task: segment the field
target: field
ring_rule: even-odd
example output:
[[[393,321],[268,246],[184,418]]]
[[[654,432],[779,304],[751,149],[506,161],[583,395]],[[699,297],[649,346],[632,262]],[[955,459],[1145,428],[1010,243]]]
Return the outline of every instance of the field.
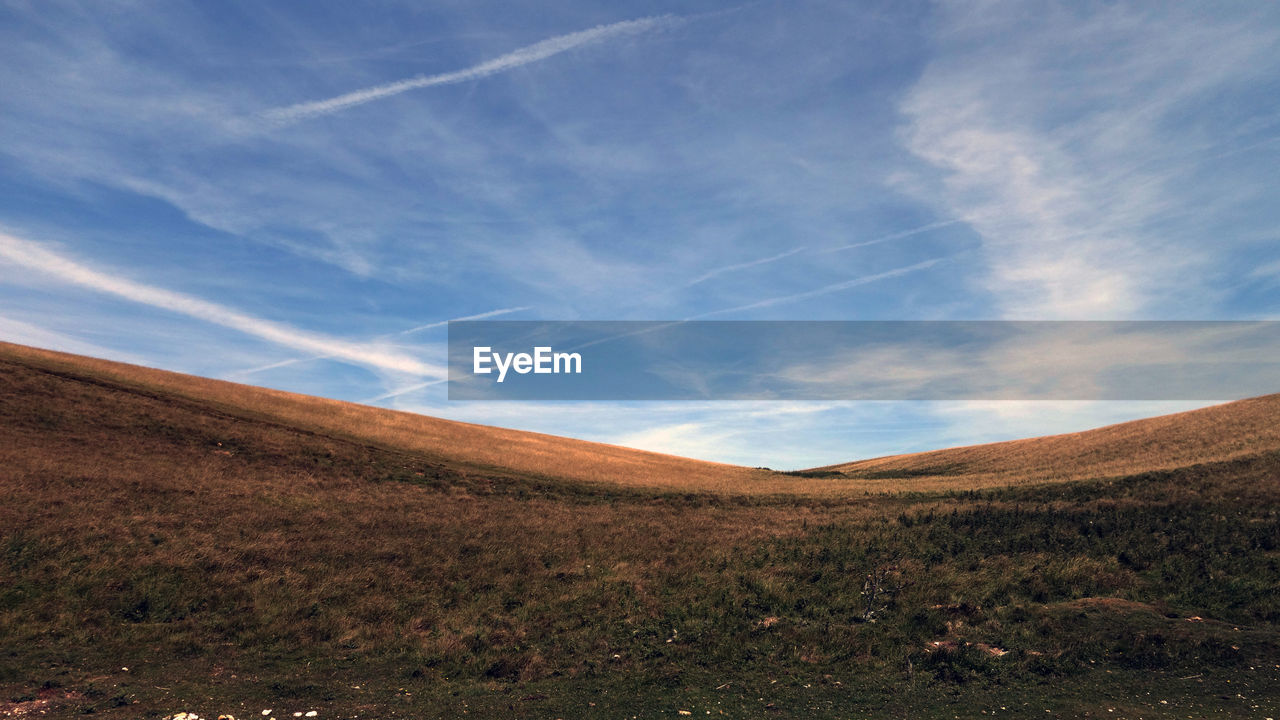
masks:
[[[0,344],[0,716],[160,718],[180,711],[278,719],[314,709],[320,718],[515,717],[961,717],[1275,717],[1280,698],[1280,396],[1064,436],[882,459],[789,474],[706,463],[602,445],[432,419]]]

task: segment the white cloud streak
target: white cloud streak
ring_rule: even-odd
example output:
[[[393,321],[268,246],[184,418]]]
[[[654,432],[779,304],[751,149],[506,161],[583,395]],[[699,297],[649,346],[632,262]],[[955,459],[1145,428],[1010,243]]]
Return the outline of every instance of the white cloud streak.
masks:
[[[147,360],[139,356],[104,347],[58,332],[16,319],[0,316],[0,337],[9,342],[53,350],[102,358],[107,358],[134,364],[147,364]]]
[[[528,306],[504,308],[427,324],[394,333],[379,336],[373,340],[384,340],[446,325],[450,322],[461,321],[478,320],[526,310]],[[259,366],[233,372],[228,377],[240,377],[305,362],[317,360],[330,359],[330,355],[317,355],[303,358],[291,358]]]
[[[703,274],[688,282],[685,287],[690,287],[727,273],[770,263],[790,257],[804,251],[805,247],[798,247],[791,250],[772,256],[751,261],[729,265],[714,269]]]
[[[361,404],[370,404],[404,395],[447,382],[447,378],[428,381],[398,388],[382,394],[360,401]]]
[[[790,303],[904,275],[929,268],[940,262],[943,258],[936,258],[876,274],[863,276],[792,295],[777,297],[739,306],[709,312],[694,316],[688,319],[699,319],[729,313]]]
[[[941,228],[959,224],[960,220],[949,220],[933,223],[912,229],[886,235],[869,240],[826,249],[819,251],[824,254],[837,252],[845,250],[869,246],[926,233]]]
[[[465,316],[418,326],[396,333],[394,335],[405,335],[429,329],[445,326],[451,322],[456,322],[480,320],[503,315],[523,311],[531,308],[528,306],[518,306],[520,307],[503,308],[472,315]]]
[[[403,352],[373,349],[367,346],[297,329],[284,324],[252,316],[222,305],[181,293],[136,282],[93,269],[52,251],[37,243],[0,232],[0,257],[67,282],[134,302],[177,313],[235,330],[279,345],[326,356],[363,366],[420,376],[443,377],[447,375],[443,367],[421,361]]]
[[[386,84],[366,88],[323,100],[300,103],[267,111],[262,116],[267,120],[283,126],[307,119],[338,112],[358,105],[393,96],[412,90],[435,86],[454,84],[475,80],[549,58],[575,48],[621,36],[638,34],[679,23],[681,19],[671,15],[664,15],[619,22],[550,38],[461,70],[427,76],[420,76]]]
[[[1019,5],[997,1],[972,6],[941,6],[935,41],[938,53],[900,104],[905,121],[898,136],[907,150],[934,167],[936,175],[910,190],[971,227],[981,239],[988,272],[977,283],[993,295],[1006,318],[1115,319],[1165,314],[1174,304],[1194,313],[1216,293],[1203,279],[1211,262],[1208,243],[1231,242],[1232,234],[1212,225],[1229,221],[1235,174],[1201,175],[1213,171],[1186,149],[1208,141],[1214,147],[1241,127],[1257,127],[1259,107],[1247,102],[1273,79],[1277,28],[1241,5],[1245,13],[1211,11],[1191,5],[1103,5],[1083,11],[1071,3],[1049,3],[1038,13],[1024,13]],[[1191,123],[1186,118],[1196,103],[1213,108]],[[1181,216],[1187,220],[1175,226],[1167,220]]]
[[[232,372],[224,377],[240,377],[289,366],[303,362],[312,360],[323,359],[324,356],[314,356],[306,358],[291,358],[245,369]]]

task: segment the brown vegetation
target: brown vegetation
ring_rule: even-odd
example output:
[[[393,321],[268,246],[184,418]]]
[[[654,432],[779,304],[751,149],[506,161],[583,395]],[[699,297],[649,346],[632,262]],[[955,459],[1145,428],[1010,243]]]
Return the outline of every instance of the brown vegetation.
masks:
[[[246,716],[289,703],[323,707],[322,717],[541,716],[622,715],[639,707],[674,711],[671,698],[749,718],[774,709],[805,717],[891,716],[952,717],[956,693],[1041,709],[1050,690],[1065,715],[1079,715],[1104,694],[1134,699],[1187,676],[1209,679],[1187,693],[1219,710],[1224,692],[1272,701],[1280,692],[1270,668],[1280,664],[1280,548],[1280,459],[1267,398],[1070,436],[954,450],[972,464],[929,477],[930,460],[884,458],[877,471],[809,477],[755,471],[527,433],[468,425],[0,344],[0,704],[0,711],[34,708],[118,718],[161,717],[181,709]],[[1185,467],[1088,482],[1026,485],[1041,462],[1022,450],[1037,444],[1085,466],[1117,470],[1123,447],[1162,448]],[[990,481],[1016,485],[1001,490],[867,495],[867,488],[959,488]],[[1256,717],[1243,698],[1231,712]]]
[[[77,378],[93,378],[146,394],[160,394],[190,400],[207,409],[417,454],[454,468],[648,490],[739,495],[800,495],[814,497],[845,497],[884,492],[957,490],[1109,477],[1254,456],[1280,446],[1280,394],[1069,434],[871,459],[789,474],[697,460],[550,435],[453,421],[14,345],[0,342],[0,359]]]
[[[1280,393],[1200,409],[1119,424],[1081,432],[871,459],[819,468],[804,472],[815,475],[833,475],[837,484],[862,483],[870,487],[904,490],[950,490],[1069,481],[1119,476],[1257,456],[1280,448]]]
[[[685,491],[751,491],[772,473],[734,466],[549,435],[452,421],[320,398],[9,344],[0,342],[0,359],[80,378],[91,377],[150,394],[161,393],[191,400],[213,409],[243,417],[260,419],[434,457],[444,462],[480,470],[501,470],[567,480]]]

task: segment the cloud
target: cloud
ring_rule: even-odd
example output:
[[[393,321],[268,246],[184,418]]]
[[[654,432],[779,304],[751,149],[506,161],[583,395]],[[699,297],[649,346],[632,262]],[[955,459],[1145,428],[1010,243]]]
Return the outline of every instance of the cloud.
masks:
[[[101,358],[108,358],[135,364],[147,364],[146,360],[140,356],[104,347],[61,333],[11,318],[0,316],[0,338],[13,343]]]
[[[775,374],[792,385],[792,393],[808,388],[822,397],[949,400],[973,398],[1004,400],[1227,400],[1271,392],[1278,375],[1272,360],[1280,349],[1280,326],[1263,323],[1089,323],[978,323],[957,324],[960,334],[943,342],[927,326],[898,333],[891,342],[828,343],[821,357],[786,366]]]
[[[423,362],[407,354],[392,350],[371,349],[367,346],[297,329],[284,324],[252,316],[224,306],[185,294],[139,283],[93,269],[52,251],[37,243],[0,232],[0,256],[20,265],[58,278],[64,281],[146,305],[181,314],[232,329],[276,344],[378,369],[422,376],[445,377],[446,371],[440,366]]]
[[[478,320],[526,310],[528,306],[504,308],[427,324],[394,333],[379,336],[373,340],[384,340],[446,325],[450,322],[461,321]],[[226,377],[240,377],[305,362],[326,359],[332,356],[326,355],[315,355],[310,357],[300,358],[291,358],[229,373]],[[386,395],[374,399],[381,399],[395,395]]]
[[[433,380],[401,387],[367,399],[359,401],[362,404],[370,404],[388,399],[394,398],[447,382],[447,378]]]
[[[669,425],[653,427],[635,432],[621,434],[608,438],[607,442],[620,446],[693,458],[703,458],[714,457],[718,452],[723,452],[726,442],[734,433],[733,429],[718,427],[713,423],[682,422]]]
[[[1249,273],[1248,277],[1254,280],[1275,281],[1280,280],[1280,260],[1275,261],[1263,264],[1256,267]]]
[[[860,277],[832,284],[815,289],[790,295],[772,298],[744,305],[709,312],[697,315],[688,319],[698,319],[740,311],[767,307],[794,302],[843,290],[927,269],[939,263],[943,258],[935,258],[929,260],[880,273]]]
[[[224,377],[241,377],[297,364],[308,361],[322,359],[327,356],[312,356],[305,358],[291,358],[262,365],[235,371],[229,373]]]
[[[1084,12],[1070,3],[1050,4],[1035,14],[1001,1],[971,8],[940,6],[933,40],[938,53],[901,101],[900,142],[934,171],[902,187],[970,226],[981,237],[988,270],[974,284],[992,294],[1004,317],[1035,319],[1130,319],[1136,316],[1160,317],[1200,311],[1217,290],[1206,283],[1206,269],[1222,251],[1207,244],[1233,241],[1246,195],[1232,190],[1261,178],[1212,162],[1222,143],[1239,144],[1241,128],[1256,127],[1261,113],[1273,120],[1271,107],[1255,100],[1274,76],[1277,27],[1262,11],[1217,12],[1190,5],[1150,6],[1102,5]]]
[[[546,59],[575,48],[615,37],[638,34],[679,23],[680,19],[670,14],[613,23],[547,39],[462,70],[427,76],[420,76],[396,82],[371,87],[322,100],[300,103],[267,111],[262,115],[265,119],[278,124],[289,124],[314,117],[334,113],[362,104],[400,94],[411,90],[434,86],[453,84],[475,80]]]
[[[922,409],[939,422],[926,441],[914,447],[906,447],[906,442],[893,452],[907,452],[1076,432],[1144,418],[1191,410],[1214,404],[1208,401],[1137,401],[1125,402],[1070,400],[1015,400],[975,401],[922,402]]]
[[[454,318],[418,326],[387,336],[404,335],[438,327],[444,326],[451,322],[456,322],[480,320],[526,310],[531,308],[528,306],[520,306],[518,307],[503,308],[476,314]]]
[[[729,265],[714,269],[703,274],[688,282],[684,287],[691,287],[726,273],[770,263],[792,256],[804,251],[805,247],[798,247],[791,250],[772,256],[751,261]]]
[[[884,272],[860,277],[825,286],[812,290],[724,309],[698,314],[682,320],[645,326],[637,330],[593,340],[574,346],[569,350],[578,350],[614,340],[652,333],[687,323],[691,321],[739,311],[773,306],[802,300],[903,275],[930,267],[941,261],[942,257]]]
[[[949,220],[932,223],[912,229],[893,233],[865,241],[826,249],[818,251],[825,254],[873,245],[922,234],[933,230],[958,224],[960,220]]]

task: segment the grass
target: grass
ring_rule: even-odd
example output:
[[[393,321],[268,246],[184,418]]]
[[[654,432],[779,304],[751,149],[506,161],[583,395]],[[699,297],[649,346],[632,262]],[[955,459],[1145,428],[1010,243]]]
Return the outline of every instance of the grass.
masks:
[[[1248,457],[1280,447],[1280,395],[1269,395],[1191,411],[1135,421],[1082,432],[871,459],[816,469],[807,472],[835,473],[850,481],[883,487],[873,481],[892,480],[899,490],[907,478],[911,489],[945,490],[1085,480],[1102,477],[1117,477],[1161,469],[1173,469],[1197,463]]]
[[[104,382],[145,395],[186,402],[204,412],[215,412],[412,454],[473,472],[534,477],[555,483],[591,484],[611,489],[626,487],[644,492],[766,496],[775,495],[841,498],[869,493],[930,492],[1082,480],[1181,467],[1194,463],[1245,457],[1280,447],[1280,394],[1077,433],[882,458],[787,473],[703,461],[554,436],[446,420],[2,343],[0,358],[85,381]]]
[[[1280,447],[1106,478],[1050,484],[837,496],[803,491],[829,477],[786,477],[795,494],[687,490],[678,483],[599,482],[474,463],[445,446],[428,452],[318,417],[291,425],[262,404],[238,409],[233,397],[149,382],[142,371],[124,379],[93,364],[13,353],[0,364],[0,711],[48,701],[56,716],[159,717],[186,709],[209,717],[318,709],[322,717],[662,717],[681,711],[732,717],[974,717],[982,711],[1016,716],[1260,717],[1280,703]]]

